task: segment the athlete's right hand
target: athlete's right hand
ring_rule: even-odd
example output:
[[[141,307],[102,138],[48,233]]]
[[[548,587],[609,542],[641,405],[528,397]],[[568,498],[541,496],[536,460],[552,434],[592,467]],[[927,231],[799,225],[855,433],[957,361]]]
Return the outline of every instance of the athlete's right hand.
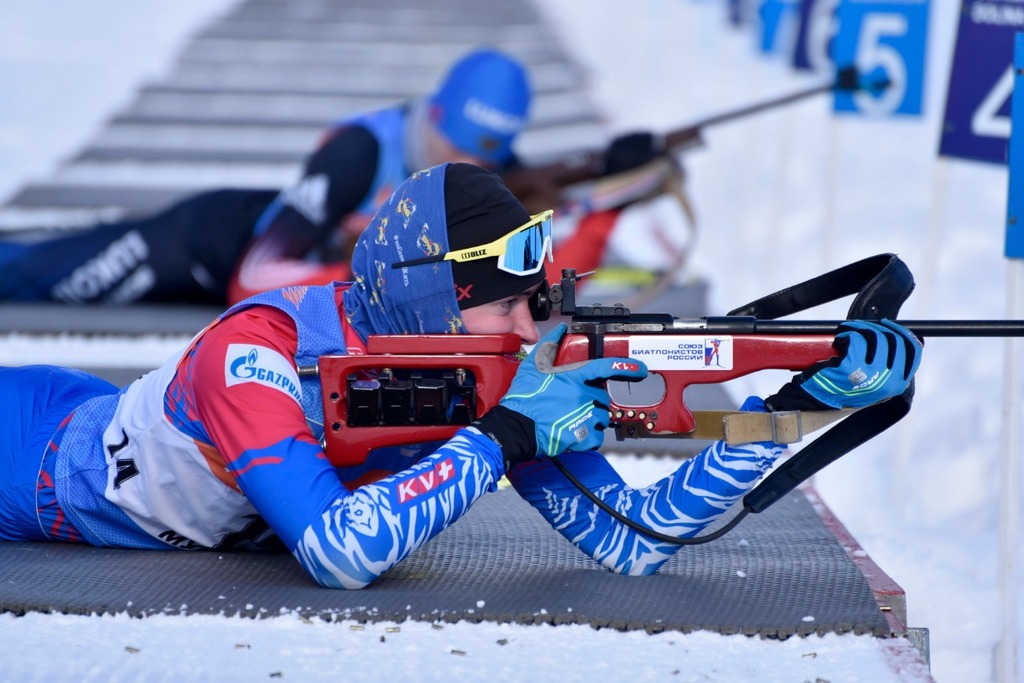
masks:
[[[647,368],[641,361],[625,358],[604,358],[559,366],[553,364],[560,342],[566,331],[566,325],[560,324],[541,339],[519,368],[506,395],[498,405],[473,424],[500,444],[507,469],[512,465],[542,455],[557,455],[567,450],[594,450],[603,443],[603,431],[607,425],[609,397],[604,383],[608,379],[634,381],[647,377]]]

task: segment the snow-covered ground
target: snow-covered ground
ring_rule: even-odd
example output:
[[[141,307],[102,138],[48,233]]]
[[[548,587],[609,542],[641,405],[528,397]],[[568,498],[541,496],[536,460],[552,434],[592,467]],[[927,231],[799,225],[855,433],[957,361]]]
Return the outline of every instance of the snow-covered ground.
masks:
[[[897,251],[916,274],[919,289],[904,308],[905,318],[1004,318],[1008,268],[1001,255],[1007,179],[1005,168],[935,159],[958,2],[934,3],[925,117],[878,121],[832,117],[825,97],[707,131],[707,146],[686,155],[689,185],[700,216],[700,238],[692,269],[712,281],[712,312],[722,312],[781,287],[873,253]],[[286,616],[257,622],[237,619],[161,617],[146,619],[0,615],[0,663],[11,680],[104,680],[297,678],[436,679],[461,675],[506,680],[740,680],[921,681],[919,669],[892,670],[881,642],[865,637],[794,639],[781,643],[707,634],[622,634],[585,628],[402,624],[396,632],[375,624],[354,632],[349,624],[306,624]],[[914,411],[903,424],[822,472],[815,483],[825,500],[876,561],[907,591],[910,624],[931,629],[932,671],[937,681],[993,681],[993,648],[999,639],[998,530],[1004,346],[1001,340],[931,340],[927,346]],[[4,3],[0,63],[0,197],[51,172],[59,161],[80,147],[141,82],[159,75],[189,32],[232,3],[228,0],[186,0],[168,4],[99,0],[82,4],[37,0]],[[608,115],[611,132],[642,128],[661,130],[817,82],[755,52],[753,36],[726,26],[723,3],[688,0],[545,0],[543,4],[570,49],[590,67],[595,96]],[[736,393],[769,393],[783,377],[751,378]],[[657,465],[647,460],[638,467],[623,462],[628,477],[650,480]],[[843,305],[816,312],[815,318],[843,317]],[[16,339],[0,341],[6,363],[17,349]]]

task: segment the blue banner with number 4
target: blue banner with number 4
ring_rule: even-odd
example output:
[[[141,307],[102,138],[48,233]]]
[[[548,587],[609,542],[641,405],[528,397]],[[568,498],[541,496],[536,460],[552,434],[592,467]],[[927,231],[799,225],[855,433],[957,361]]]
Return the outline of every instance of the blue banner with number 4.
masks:
[[[835,39],[833,58],[837,67],[856,66],[865,85],[889,82],[886,88],[836,92],[834,106],[835,112],[853,112],[874,115],[920,115],[922,108],[924,86],[929,7],[928,0],[841,0],[837,14],[839,29]]]
[[[1013,64],[1014,33],[1024,29],[1024,3],[1020,0],[964,0],[961,11],[939,147],[939,155],[1002,164],[1007,162],[1007,145],[1011,127],[1010,108],[1013,89]]]

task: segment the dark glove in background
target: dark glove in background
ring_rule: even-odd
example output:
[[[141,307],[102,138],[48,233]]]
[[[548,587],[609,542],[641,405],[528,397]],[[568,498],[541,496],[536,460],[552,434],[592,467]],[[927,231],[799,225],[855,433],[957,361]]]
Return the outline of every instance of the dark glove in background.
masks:
[[[613,175],[640,167],[661,156],[665,153],[664,143],[661,137],[649,132],[635,132],[616,137],[610,144],[605,153],[604,170],[604,175]]]

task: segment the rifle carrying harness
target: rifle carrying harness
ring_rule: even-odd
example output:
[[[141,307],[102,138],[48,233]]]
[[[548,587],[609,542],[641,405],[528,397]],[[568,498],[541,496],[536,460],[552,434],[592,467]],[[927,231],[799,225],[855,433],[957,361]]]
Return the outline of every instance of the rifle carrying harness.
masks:
[[[856,293],[847,315],[848,319],[878,320],[884,318],[895,318],[903,302],[908,298],[914,287],[913,277],[906,265],[894,254],[880,254],[842,267],[796,285],[781,290],[731,311],[729,316],[751,316],[764,320],[771,320],[809,309]],[[697,426],[692,438],[718,440],[733,444],[767,441],[783,444],[799,443],[804,437],[852,414],[854,409],[819,411],[782,411],[770,413],[727,411],[694,411]]]

